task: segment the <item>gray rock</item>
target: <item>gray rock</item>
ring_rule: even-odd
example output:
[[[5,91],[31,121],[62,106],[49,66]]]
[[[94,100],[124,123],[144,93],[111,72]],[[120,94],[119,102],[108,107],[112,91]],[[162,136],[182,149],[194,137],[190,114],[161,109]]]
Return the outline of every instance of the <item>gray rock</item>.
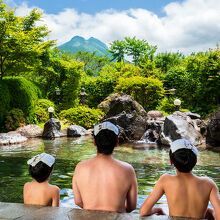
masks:
[[[88,135],[89,133],[86,129],[80,126],[76,125],[72,125],[68,127],[67,130],[67,136],[70,137],[79,137],[84,135]]]
[[[192,119],[201,119],[201,116],[199,114],[190,112],[185,112],[184,114],[188,116]]]
[[[147,117],[150,118],[154,118],[163,117],[163,113],[160,111],[150,111],[147,113]]]
[[[208,121],[207,138],[207,143],[211,145],[216,147],[220,147],[220,108],[218,108],[218,110],[213,114],[209,116]]]
[[[163,128],[165,117],[159,117],[155,118],[149,117],[147,121],[147,127],[145,132],[141,139],[141,140],[145,140],[145,143],[152,143],[159,144],[159,142],[160,134]]]
[[[120,143],[125,142],[131,140],[139,140],[143,135],[146,130],[147,122],[147,114],[143,107],[138,103],[130,96],[122,93],[118,94],[113,94],[109,96],[101,103],[100,103],[98,107],[102,109],[105,113],[105,117],[104,117],[103,121],[109,121],[113,123],[118,126],[119,130],[119,141]]]
[[[0,133],[0,145],[4,145],[17,144],[22,143],[27,141],[27,138],[18,133]]]
[[[29,124],[29,125],[17,128],[16,131],[16,132],[21,134],[22,135],[26,137],[32,137],[30,138],[37,137],[41,137],[43,132],[43,129],[38,126],[39,125],[33,124]]]
[[[46,139],[53,139],[59,137],[63,136],[62,135],[61,130],[61,126],[59,120],[54,118],[49,119],[46,123],[45,123],[43,132],[42,137]]]
[[[185,113],[177,111],[173,113],[173,114],[166,117],[163,128],[161,129],[160,138],[160,143],[164,145],[168,145],[173,141],[179,139],[184,138],[188,140],[193,144],[197,146],[200,145],[205,145],[205,137],[201,133],[201,127],[200,127],[203,123],[198,119],[194,120]],[[205,129],[204,126],[202,129]],[[205,133],[204,130],[203,133]]]

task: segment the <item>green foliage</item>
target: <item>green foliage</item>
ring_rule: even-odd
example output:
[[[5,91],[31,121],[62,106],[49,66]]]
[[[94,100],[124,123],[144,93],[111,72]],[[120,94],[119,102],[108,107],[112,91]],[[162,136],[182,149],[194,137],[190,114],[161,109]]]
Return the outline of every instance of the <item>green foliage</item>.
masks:
[[[128,78],[120,78],[117,85],[116,86],[115,91],[118,92],[123,92],[129,95],[130,95],[139,103],[145,108],[149,110],[155,109],[158,104],[159,101],[162,97],[164,93],[163,84],[159,79],[155,78],[148,78],[136,76]]]
[[[82,83],[85,90],[88,95],[86,99],[86,104],[90,107],[97,107],[97,105],[101,102],[110,94],[114,91],[115,82],[113,78],[105,76],[99,76],[97,77],[88,77],[84,79]]]
[[[204,115],[209,113],[214,106],[218,106],[220,102],[220,73],[219,75],[220,67],[220,52],[218,47],[217,49],[211,50],[205,53],[198,53],[194,55],[187,57],[181,64],[181,65],[170,68],[165,77],[164,78],[164,84],[166,89],[174,88],[178,90],[176,93],[179,98],[184,101],[183,108],[189,109],[193,112],[197,112],[204,116]]]
[[[25,121],[23,112],[22,110],[17,108],[14,108],[10,111],[9,111],[6,117],[5,125],[6,129],[6,130],[10,131],[12,130],[16,130],[17,128],[25,125]]]
[[[35,109],[35,119],[36,119],[38,123],[46,122],[49,118],[49,114],[48,109],[49,107],[53,107],[55,110],[55,105],[52,101],[45,99],[39,99],[38,104]]]
[[[32,10],[29,15],[22,17],[15,15],[15,11],[4,4],[2,0],[0,2],[0,76],[1,80],[4,76],[16,76],[27,71],[33,70],[36,65],[41,65],[40,61],[39,56],[45,49],[51,47],[55,41],[45,41],[45,37],[47,36],[49,32],[45,26],[36,26],[36,22],[40,20],[42,16],[42,12],[39,12],[35,9]]]
[[[119,62],[123,61],[126,53],[126,45],[125,41],[121,41],[117,40],[115,42],[114,40],[111,44],[110,42],[110,46],[108,50],[106,50],[112,54],[112,60],[117,60]]]
[[[80,61],[83,62],[83,69],[88,76],[97,76],[100,70],[108,63],[109,59],[110,58],[96,55],[96,52],[93,52],[91,53],[87,51],[80,51],[73,55],[73,56],[75,59]]]
[[[103,77],[109,77],[117,81],[119,77],[123,77],[125,78],[135,76],[140,76],[142,71],[140,67],[136,66],[132,65],[134,64],[127,63],[123,61],[119,62],[114,62],[109,64],[104,67],[103,68],[101,72],[100,70],[100,76]]]
[[[157,48],[156,46],[150,46],[145,40],[141,40],[134,38],[136,37],[131,38],[129,37],[125,37],[125,39],[120,41],[119,40],[115,41],[113,41],[110,45],[110,49],[108,50],[112,55],[112,60],[116,60],[120,62],[124,60],[125,55],[129,56],[127,57],[132,57],[132,61],[136,67],[142,57],[144,57],[144,56],[151,60],[152,60]]]
[[[134,37],[132,38],[127,37],[125,38],[126,46],[127,55],[132,57],[133,61],[133,62],[135,65],[136,66],[138,64],[141,57],[146,56],[150,59],[152,60],[153,56],[156,51],[157,47],[155,46],[151,46],[144,40],[139,40]]]
[[[84,106],[79,106],[75,108],[69,108],[71,109],[61,111],[60,116],[60,117],[62,120],[66,120],[70,123],[74,124],[79,125],[87,129],[92,128],[96,123],[97,125],[104,115],[104,113],[99,109],[95,109]]]
[[[61,90],[61,95],[60,106],[63,110],[74,106],[75,102],[78,97],[78,93],[80,86],[80,80],[83,73],[83,63],[79,61],[74,61],[73,57],[64,52],[60,51],[56,48],[52,50],[48,50],[41,56],[42,62],[42,66],[38,69],[35,80],[39,83],[46,92],[49,99],[56,101],[57,99],[55,92],[55,89],[58,88]]]
[[[7,85],[4,81],[0,81],[0,125],[3,125],[4,119],[6,115],[6,114],[9,110],[10,106],[10,101],[11,97],[10,96],[10,92]],[[1,128],[3,126],[0,126],[0,130]]]
[[[38,90],[36,86],[36,85],[25,79],[21,77],[5,77],[3,80],[4,83],[6,83],[10,92],[10,109],[14,108],[18,108],[22,110],[24,112],[24,116],[29,120],[32,121],[34,117],[35,108],[38,102]]]
[[[170,68],[176,66],[180,65],[183,59],[185,58],[183,54],[178,52],[176,53],[164,52],[166,53],[161,53],[157,54],[154,58],[155,63],[157,68],[160,68],[162,72],[166,73]]]

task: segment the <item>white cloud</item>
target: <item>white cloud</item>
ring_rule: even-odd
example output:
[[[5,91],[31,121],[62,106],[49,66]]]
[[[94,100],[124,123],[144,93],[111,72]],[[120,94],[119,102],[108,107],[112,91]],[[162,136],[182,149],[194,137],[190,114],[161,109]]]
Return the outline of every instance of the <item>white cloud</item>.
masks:
[[[173,2],[167,5],[164,9],[165,13],[165,17],[159,17],[155,14],[145,9],[132,9],[124,11],[116,11],[112,9],[106,10],[93,15],[83,13],[79,14],[75,9],[66,9],[58,14],[44,14],[44,21],[50,30],[52,30],[50,37],[57,40],[58,45],[70,40],[73,36],[77,35],[85,37],[85,38],[94,37],[108,44],[115,40],[120,40],[127,36],[133,37],[134,35],[138,39],[143,39],[149,42],[149,44],[158,46],[159,51],[180,51],[188,54],[194,51],[206,50],[209,48],[214,48],[216,43],[220,41],[220,18],[219,14],[220,10],[220,0],[186,0],[181,3]],[[24,3],[18,7],[17,12],[20,16],[28,13],[31,9]]]

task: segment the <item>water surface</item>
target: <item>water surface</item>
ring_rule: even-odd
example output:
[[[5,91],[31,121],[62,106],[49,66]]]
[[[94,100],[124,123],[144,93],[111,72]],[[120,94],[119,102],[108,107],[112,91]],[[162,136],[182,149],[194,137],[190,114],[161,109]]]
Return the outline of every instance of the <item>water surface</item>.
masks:
[[[30,139],[26,144],[9,146],[0,146],[0,202],[12,202],[23,203],[23,192],[22,192],[24,183],[32,180],[28,172],[27,160],[39,153],[45,152],[53,155],[56,159],[54,171],[49,182],[58,186],[61,190],[61,205],[68,207],[75,207],[72,190],[72,178],[75,167],[78,162],[96,156],[96,150],[90,137],[82,137],[80,138],[61,138],[53,140]],[[131,163],[135,169],[138,181],[138,208],[134,211],[137,212],[139,208],[152,190],[156,182],[161,175],[165,173],[175,174],[175,169],[169,165],[168,150],[167,148],[161,148],[142,144],[130,143],[115,148],[114,158]],[[220,189],[220,153],[211,151],[200,151],[197,164],[194,169],[194,173],[199,176],[207,176],[213,179]],[[164,195],[158,202],[168,215],[168,208],[166,198]]]

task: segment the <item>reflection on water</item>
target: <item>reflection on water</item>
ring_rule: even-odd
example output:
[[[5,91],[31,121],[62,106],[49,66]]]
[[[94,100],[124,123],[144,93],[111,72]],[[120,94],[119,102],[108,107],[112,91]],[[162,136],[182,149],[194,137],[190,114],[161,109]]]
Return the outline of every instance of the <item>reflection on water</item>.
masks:
[[[23,196],[22,192],[24,183],[32,180],[28,172],[28,166],[25,162],[33,156],[39,153],[44,152],[52,154],[56,159],[54,170],[50,182],[60,187],[61,191],[61,202],[62,206],[71,207],[75,207],[72,190],[72,177],[75,167],[78,162],[95,156],[97,154],[91,138],[83,137],[81,138],[62,138],[51,140],[31,139],[25,145],[3,146],[0,147],[0,201],[5,202],[23,202]],[[159,148],[153,145],[148,145],[132,143],[120,146],[115,149],[114,157],[118,159],[131,163],[135,169],[138,181],[138,209],[142,204],[152,190],[156,182],[161,175],[165,173],[175,174],[174,168],[169,165],[168,150],[167,148]],[[194,173],[199,176],[210,176],[216,183],[220,189],[220,153],[209,151],[201,151],[198,158],[198,162],[194,170]],[[165,195],[157,202],[165,211],[168,215],[168,209]]]

